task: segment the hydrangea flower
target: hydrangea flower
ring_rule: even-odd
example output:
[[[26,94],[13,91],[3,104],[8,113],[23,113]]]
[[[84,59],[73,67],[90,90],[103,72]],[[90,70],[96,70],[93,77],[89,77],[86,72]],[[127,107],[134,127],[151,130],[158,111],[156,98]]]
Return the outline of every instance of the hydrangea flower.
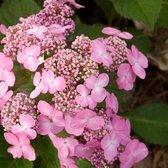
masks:
[[[0,27],[0,33],[4,34],[5,36],[7,28],[5,25],[1,24]]]
[[[119,30],[114,28],[108,27],[104,27],[106,28],[103,28],[102,32],[105,34],[119,37],[125,39],[132,39],[133,37],[134,36],[127,32],[122,32]]]
[[[47,32],[47,30],[48,30],[46,26],[37,25],[33,25],[32,29],[30,29],[27,31],[29,34],[33,34],[36,38],[40,39],[44,39],[45,37],[45,32]]]
[[[97,103],[91,96],[92,95],[89,95],[91,91],[88,89],[87,88],[85,85],[78,85],[77,88],[77,92],[81,95],[76,96],[75,100],[77,100],[75,101],[83,107],[85,107],[89,106],[90,109],[94,109],[96,107]]]
[[[41,72],[36,72],[34,77],[33,80],[34,87],[35,86],[37,87],[31,92],[30,97],[31,99],[32,97],[32,99],[37,97],[40,93],[47,93],[48,89],[48,85],[47,84],[43,79],[43,78],[40,73]]]
[[[64,124],[63,113],[55,109],[50,105],[46,102],[41,100],[40,102],[39,100],[38,106],[38,110],[39,110],[41,114],[39,115],[37,119],[38,119],[39,124],[37,130],[37,132],[41,135],[46,135],[50,133],[50,132],[55,133],[57,133],[63,130],[64,126]]]
[[[8,87],[5,82],[0,82],[0,109],[1,111],[3,107],[8,100],[12,97],[13,93],[13,91],[8,91]]]
[[[75,130],[77,130],[74,135],[81,135],[83,133],[84,129],[84,128],[88,128],[93,130],[97,130],[102,128],[104,125],[104,119],[102,117],[98,116],[97,116],[95,112],[88,109],[85,109],[81,111],[77,113],[77,114],[71,121],[71,127]]]
[[[103,101],[107,95],[107,92],[104,87],[106,87],[108,85],[109,81],[109,76],[107,74],[103,73],[104,74],[100,74],[98,77],[94,76],[91,77],[86,79],[85,81],[86,85],[87,88],[92,90],[91,93],[91,95],[93,99],[94,100],[99,103]]]
[[[19,116],[19,124],[13,125],[12,128],[12,133],[16,134],[19,133],[23,133],[21,132],[25,133],[28,137],[29,138],[31,139],[35,139],[37,135],[36,131],[32,128],[35,126],[35,121],[32,116],[27,114],[28,115],[22,114]]]
[[[113,113],[111,112],[116,113],[118,112],[118,110],[119,106],[117,98],[114,94],[113,92],[112,94],[108,94],[106,98],[106,112],[109,116]]]
[[[13,158],[21,158],[22,156],[26,159],[31,160],[29,161],[34,161],[36,157],[35,154],[35,152],[33,148],[30,144],[30,141],[24,133],[15,134],[9,133],[4,133],[5,140],[10,144],[12,145],[12,146],[8,148],[8,152],[12,154],[13,156]]]
[[[74,156],[75,147],[80,143],[75,139],[71,137],[63,138],[59,138],[54,135],[55,134],[50,133],[49,136],[55,147],[57,148],[58,152],[59,159],[62,161],[67,159],[69,155],[70,156]]]
[[[122,168],[131,168],[134,164],[139,162],[139,161],[144,159],[148,154],[148,152],[147,148],[144,144],[139,142],[139,141],[135,139],[131,141],[126,145],[125,151],[124,151],[119,157],[121,163],[120,166]]]
[[[139,51],[138,50],[133,44],[131,47],[131,50],[128,51],[128,60],[130,64],[132,67],[133,71],[136,75],[142,79],[144,79],[146,75],[146,73],[144,69],[148,67],[148,61],[146,57]]]
[[[128,64],[124,63],[120,65],[118,69],[117,74],[118,77],[116,81],[118,85],[119,89],[123,89],[128,91],[132,89],[136,78],[136,76],[132,70],[131,66]]]
[[[121,140],[117,135],[115,132],[110,132],[112,133],[108,134],[105,136],[104,137],[101,141],[101,146],[104,151],[104,155],[106,159],[110,162],[111,160],[112,162],[114,158],[117,154],[117,148],[118,148],[121,141]]]
[[[15,81],[15,76],[13,72],[12,71],[14,64],[13,66],[13,61],[11,60],[12,59],[7,57],[3,54],[5,53],[0,52],[0,60],[1,58],[0,65],[0,80],[5,81],[6,84],[11,87],[14,85]]]
[[[111,56],[108,52],[107,50],[107,46],[104,44],[102,39],[95,39],[97,40],[93,40],[91,43],[91,56],[92,60],[99,64],[103,63],[104,65],[108,67],[109,66],[113,63],[112,57]]]
[[[41,50],[39,46],[37,45],[33,45],[31,46],[26,48],[22,51],[18,53],[17,60],[19,63],[23,64],[25,68],[31,71],[33,71],[33,72],[37,70],[39,63],[38,57],[40,56],[41,52]]]

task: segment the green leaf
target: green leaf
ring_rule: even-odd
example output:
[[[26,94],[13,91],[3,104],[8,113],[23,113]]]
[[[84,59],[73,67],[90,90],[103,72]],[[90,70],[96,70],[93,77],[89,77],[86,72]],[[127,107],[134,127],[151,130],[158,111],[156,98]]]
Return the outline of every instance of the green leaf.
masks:
[[[163,2],[162,9],[160,13],[159,17],[156,23],[156,27],[168,27],[168,2]]]
[[[111,1],[109,0],[95,0],[96,4],[102,9],[109,24],[110,24],[113,19],[117,17],[118,14],[117,14]]]
[[[29,160],[21,159],[15,159],[11,158],[13,159],[0,159],[0,163],[1,167],[6,168],[33,168],[33,162],[27,161]]]
[[[129,119],[130,119],[133,131],[142,138],[150,143],[163,145],[167,145],[168,143],[168,105],[166,104],[149,104],[145,105],[135,108],[132,112],[124,114],[125,117]]]
[[[113,0],[114,6],[118,13],[125,17],[145,23],[150,29],[153,29],[154,25],[156,22],[160,12],[161,8],[161,0]]]
[[[0,10],[0,23],[7,25],[7,26],[12,25],[18,23],[20,17],[26,17],[32,14],[37,13],[40,9],[40,8],[34,0],[5,0],[3,4],[1,5]]]
[[[76,26],[75,33],[72,35],[68,37],[68,41],[71,42],[75,39],[76,36],[80,36],[81,34],[85,34],[83,35],[90,37],[88,38],[93,39],[103,36],[102,32],[100,31],[102,30],[104,26],[102,24],[98,24],[88,25],[83,23],[79,21],[78,22]]]
[[[79,160],[75,162],[77,163],[75,164],[77,164],[79,168],[94,168],[91,164],[91,163],[86,160]]]
[[[35,149],[37,152],[37,156],[38,156],[35,162],[34,163],[34,167],[32,168],[60,168],[60,166],[57,152],[56,148],[55,148],[50,140],[46,135],[46,137],[42,137],[38,136],[36,140],[33,143],[33,145]]]

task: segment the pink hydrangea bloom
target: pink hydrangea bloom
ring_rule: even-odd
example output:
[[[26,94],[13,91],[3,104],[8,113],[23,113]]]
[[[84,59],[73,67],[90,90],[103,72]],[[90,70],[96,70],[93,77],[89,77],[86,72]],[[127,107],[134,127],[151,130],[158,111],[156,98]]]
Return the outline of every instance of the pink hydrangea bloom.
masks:
[[[104,28],[103,28],[102,32],[105,34],[119,37],[125,39],[132,39],[133,37],[133,35],[127,32],[122,32],[119,30],[114,28],[108,27]]]
[[[55,91],[63,91],[66,87],[66,82],[64,78],[65,77],[59,77],[61,76],[55,77],[55,76],[53,71],[49,70],[50,71],[44,71],[42,75],[42,79],[48,86],[48,90],[50,94],[53,94],[57,92]]]
[[[8,87],[6,83],[4,82],[0,82],[0,109],[1,111],[3,107],[8,100],[12,97],[13,93],[13,91],[8,91]]]
[[[65,35],[63,34],[65,34],[67,29],[71,29],[72,27],[72,25],[67,25],[62,27],[62,25],[56,24],[52,24],[49,28],[48,26],[48,30],[57,36],[57,38],[61,39],[65,39]]]
[[[72,159],[68,158],[66,159],[62,161],[61,161],[60,165],[61,163],[61,168],[78,168],[75,164],[75,163]]]
[[[35,154],[35,152],[33,148],[30,144],[30,141],[24,133],[16,134],[17,135],[10,133],[4,133],[4,136],[7,142],[12,145],[12,146],[8,148],[8,152],[12,154],[13,156],[13,158],[21,158],[22,156],[26,159],[31,160],[29,161],[34,161],[36,157]]]
[[[111,160],[112,162],[114,158],[117,154],[117,148],[118,148],[121,141],[121,140],[117,135],[115,132],[111,132],[110,134],[106,134],[102,140],[101,141],[101,146],[104,151],[104,153],[105,159],[109,161],[110,162]]]
[[[144,79],[146,75],[146,73],[144,69],[148,67],[148,61],[146,57],[139,51],[138,50],[133,44],[131,47],[131,50],[128,51],[128,60],[132,67],[133,71],[136,75],[142,79]]]
[[[77,135],[77,136],[82,134],[83,130],[83,128],[75,128],[75,129],[71,126],[73,118],[72,116],[71,118],[71,116],[67,114],[67,115],[64,116],[65,120],[65,128],[66,132],[73,135]]]
[[[81,95],[77,95],[75,99],[77,101],[75,102],[79,104],[83,107],[87,107],[88,105],[90,109],[94,109],[96,107],[97,103],[91,96],[92,95],[88,95],[90,94],[90,90],[88,89],[87,88],[85,85],[78,85],[77,88],[77,92]]]
[[[35,125],[35,121],[31,115],[28,114],[24,115],[26,114],[21,114],[19,117],[19,124],[15,125],[12,126],[12,133],[16,134],[19,133],[23,133],[21,132],[25,133],[28,137],[28,138],[33,139],[35,139],[37,135],[35,130],[33,128]]]
[[[23,64],[25,68],[29,70],[34,72],[38,68],[39,64],[38,56],[39,57],[41,53],[41,50],[39,46],[37,45],[31,45],[30,47],[26,47],[23,51],[18,53],[17,60],[19,63]]]
[[[113,113],[111,112],[116,113],[118,112],[118,109],[119,107],[117,98],[114,94],[113,92],[112,94],[108,94],[106,98],[106,112],[108,116],[109,114],[109,116]]]
[[[51,105],[44,101],[39,101],[38,106],[38,110],[39,110],[41,114],[37,117],[39,124],[37,130],[37,132],[41,135],[46,135],[50,133],[50,132],[55,133],[57,133],[63,130],[64,128],[65,122],[63,117],[63,113],[53,108]]]
[[[74,156],[74,152],[76,147],[79,143],[77,140],[71,137],[65,138],[59,138],[54,135],[55,134],[50,133],[49,136],[53,144],[58,151],[58,156],[61,161],[66,160],[68,156]]]
[[[75,2],[75,0],[60,0],[57,2],[61,3],[65,4],[63,3],[69,3],[75,6],[77,9],[83,8],[85,7]]]
[[[5,25],[1,24],[0,27],[0,33],[4,34],[5,36],[7,28]]]
[[[124,144],[128,142],[130,139],[131,126],[129,120],[127,120],[119,116],[115,116],[112,121],[111,126],[112,126],[110,131],[113,132],[115,132],[119,138],[120,137],[122,139],[122,143],[124,143]]]
[[[13,62],[11,58],[7,57],[1,52],[0,53],[0,80],[5,81],[5,82],[7,85],[12,87],[14,85],[15,81],[15,76],[13,72],[12,73],[13,66]]]
[[[133,87],[134,82],[136,78],[136,76],[132,70],[131,66],[128,64],[124,63],[120,65],[117,72],[118,79],[116,81],[118,85],[119,89],[123,89],[128,91],[132,89]]]
[[[100,102],[99,103],[103,101],[107,95],[107,91],[103,88],[106,87],[108,85],[109,81],[109,76],[107,74],[103,73],[104,74],[100,74],[97,78],[96,76],[91,76],[93,77],[88,78],[85,80],[86,86],[88,89],[92,89],[91,94],[91,95],[94,101],[95,100],[96,102]]]
[[[41,39],[41,40],[45,38],[45,32],[47,32],[47,30],[48,30],[46,26],[37,25],[33,25],[33,28],[28,30],[27,32],[30,34],[33,34],[36,38]]]
[[[120,166],[122,168],[131,168],[133,165],[134,164],[144,159],[148,154],[148,150],[146,146],[144,145],[146,144],[141,143],[137,140],[136,139],[131,141],[126,145],[125,151],[124,152],[120,154],[119,158],[121,163]]]
[[[93,130],[97,130],[101,129],[104,125],[104,119],[102,117],[98,116],[97,116],[96,112],[92,111],[88,109],[84,109],[77,113],[77,114],[71,121],[71,125],[75,132],[73,132],[74,135],[78,135],[77,136],[82,134],[84,130],[84,128],[87,128]]]
[[[36,72],[34,77],[33,80],[34,87],[35,85],[36,87],[32,92],[31,91],[30,98],[34,99],[35,98],[41,93],[47,93],[48,89],[48,85],[47,84],[43,79],[43,78],[40,73],[41,72]]]
[[[113,63],[112,57],[111,56],[108,52],[107,50],[107,46],[104,44],[102,39],[95,39],[97,40],[93,40],[91,43],[91,59],[97,63],[99,64],[103,63],[104,65],[108,67],[109,66]]]
[[[78,158],[82,157],[80,158],[85,158],[89,159],[92,154],[95,150],[96,149],[101,147],[101,145],[99,141],[95,140],[91,140],[91,141],[86,143],[85,145],[83,144],[78,144],[75,149],[75,156],[80,157]]]

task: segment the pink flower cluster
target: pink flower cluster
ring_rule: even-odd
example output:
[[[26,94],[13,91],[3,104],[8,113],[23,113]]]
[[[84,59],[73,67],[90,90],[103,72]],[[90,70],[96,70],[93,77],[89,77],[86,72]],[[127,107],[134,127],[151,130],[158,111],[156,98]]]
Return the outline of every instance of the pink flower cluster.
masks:
[[[76,168],[75,159],[86,159],[97,168],[105,167],[109,168],[111,164],[116,164],[119,160],[121,168],[129,168],[146,157],[148,153],[147,147],[137,139],[131,139],[131,128],[129,120],[119,116],[119,105],[118,100],[115,94],[108,91],[111,85],[110,73],[117,74],[116,82],[118,89],[131,90],[133,87],[137,76],[143,80],[146,75],[145,70],[148,66],[147,59],[133,44],[129,50],[125,40],[130,40],[133,36],[127,32],[122,32],[114,28],[106,27],[102,31],[107,37],[92,40],[83,35],[76,37],[70,48],[66,48],[66,37],[69,33],[74,31],[74,23],[71,17],[74,13],[71,7],[71,4],[77,8],[84,8],[73,0],[46,0],[44,3],[44,9],[38,13],[27,18],[20,18],[21,23],[7,28],[0,24],[0,32],[5,36],[2,41],[4,45],[3,53],[0,53],[0,96],[1,124],[4,128],[4,136],[7,142],[12,146],[8,148],[8,152],[12,154],[14,159],[23,157],[31,161],[36,159],[35,151],[31,145],[31,140],[33,140],[39,135],[44,136],[48,136],[57,150],[61,168]],[[15,76],[13,72],[14,63],[18,62],[20,67],[30,71],[30,77],[34,86],[29,95],[15,90]],[[52,99],[50,103],[44,96],[41,100],[41,94],[51,95]],[[61,136],[65,131],[67,136]],[[17,94],[13,96],[13,91]],[[103,104],[103,108],[99,107]]]

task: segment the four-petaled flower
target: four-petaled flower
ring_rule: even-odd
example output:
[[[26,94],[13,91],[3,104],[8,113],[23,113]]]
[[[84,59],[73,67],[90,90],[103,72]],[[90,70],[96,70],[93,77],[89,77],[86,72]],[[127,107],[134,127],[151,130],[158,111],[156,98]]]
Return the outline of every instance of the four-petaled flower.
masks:
[[[37,38],[41,40],[43,40],[45,37],[45,32],[47,32],[48,28],[45,26],[37,25],[33,25],[32,29],[30,29],[27,31],[28,33],[33,35]]]
[[[29,161],[34,161],[36,157],[35,154],[35,152],[33,148],[30,144],[30,140],[29,139],[26,135],[27,134],[22,133],[16,134],[8,133],[4,133],[5,140],[10,144],[12,145],[12,146],[8,148],[8,152],[12,154],[13,156],[13,158],[21,158],[22,156],[26,159],[31,160]]]
[[[37,132],[41,135],[46,135],[50,133],[50,132],[54,133],[58,133],[64,129],[65,122],[63,117],[63,113],[62,112],[55,109],[49,104],[47,102],[43,101],[39,101],[38,106],[38,110],[39,110],[41,114],[37,117],[39,123],[38,125]]]
[[[135,139],[131,141],[127,144],[124,152],[120,154],[119,159],[121,163],[120,166],[122,168],[130,168],[134,165],[133,164],[137,163],[145,158],[148,154],[148,150],[146,146],[145,145],[145,144],[139,142],[139,141]]]
[[[101,129],[104,125],[104,120],[101,116],[97,116],[96,112],[92,111],[88,109],[84,109],[77,113],[77,115],[73,118],[72,119],[70,124],[73,129],[74,129],[73,134],[78,136],[82,134],[84,130],[84,128],[87,128],[93,130],[97,130]]]
[[[85,80],[86,86],[88,89],[92,89],[91,93],[92,99],[99,103],[103,101],[107,95],[107,92],[104,87],[106,87],[108,85],[109,81],[109,77],[106,73],[102,73],[104,74],[100,74],[97,78],[96,76],[91,76],[93,77],[88,78]]]
[[[26,47],[25,49],[18,53],[17,57],[17,61],[22,64],[23,64],[25,68],[29,70],[34,72],[35,71],[36,71],[39,65],[39,62],[38,57],[40,56],[41,52],[41,48],[37,45],[31,45],[30,47]]]
[[[110,134],[106,134],[102,140],[101,141],[101,146],[104,151],[104,155],[107,161],[108,159],[109,163],[111,160],[112,162],[115,156],[116,156],[118,151],[117,150],[118,146],[119,147],[121,140],[117,135],[115,132],[110,132]]]
[[[22,132],[26,134],[28,137],[28,138],[33,139],[35,139],[37,135],[36,131],[32,128],[35,126],[35,123],[36,125],[35,121],[32,116],[31,116],[27,114],[28,115],[22,114],[19,116],[19,123],[21,124],[13,125],[12,128],[12,133],[16,134],[18,133],[22,133]]]
[[[78,85],[77,88],[77,92],[81,95],[77,95],[75,100],[77,100],[75,101],[83,107],[85,107],[89,106],[90,109],[94,109],[96,107],[97,103],[91,96],[92,95],[89,95],[91,91],[88,89],[87,88],[85,85]]]
[[[130,64],[132,67],[133,71],[136,75],[142,79],[144,79],[146,75],[146,73],[144,69],[148,67],[148,61],[146,57],[139,51],[138,50],[133,44],[131,47],[131,50],[128,51],[128,60]]]
[[[99,39],[95,39],[97,40],[93,40],[91,43],[91,59],[97,63],[99,64],[103,63],[103,65],[108,66],[110,66],[113,62],[112,57],[107,50],[107,46],[106,46],[104,42],[103,44],[103,40]]]

